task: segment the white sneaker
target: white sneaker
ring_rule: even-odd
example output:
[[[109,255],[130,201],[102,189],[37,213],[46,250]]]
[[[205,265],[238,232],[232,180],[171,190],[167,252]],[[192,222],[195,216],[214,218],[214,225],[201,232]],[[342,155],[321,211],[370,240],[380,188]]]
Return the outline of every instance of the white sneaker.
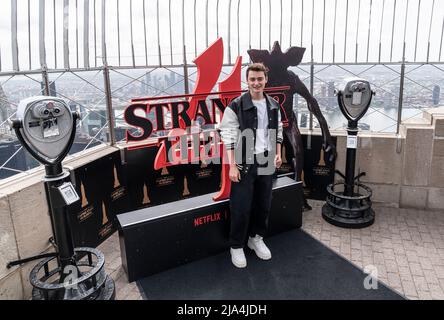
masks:
[[[233,264],[238,268],[245,268],[247,265],[247,263],[243,248],[236,249],[230,248],[231,258]]]
[[[265,244],[262,237],[258,235],[257,234],[254,238],[250,237],[249,236],[248,242],[247,244],[250,249],[255,251],[256,254],[260,259],[267,260],[271,259],[271,253],[269,249]]]

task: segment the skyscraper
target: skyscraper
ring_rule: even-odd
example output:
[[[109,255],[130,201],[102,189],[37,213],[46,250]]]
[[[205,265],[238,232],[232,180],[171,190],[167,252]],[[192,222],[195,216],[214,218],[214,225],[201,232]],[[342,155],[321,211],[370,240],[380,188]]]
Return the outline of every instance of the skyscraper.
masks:
[[[440,102],[440,87],[439,85],[435,85],[433,89],[432,97],[433,103],[433,105],[438,105]]]
[[[3,89],[1,85],[0,86],[0,123],[3,123],[8,117],[10,108],[10,104]]]
[[[51,96],[55,96],[57,95],[55,81],[49,83],[49,95]],[[43,81],[40,82],[41,86],[41,93],[43,94],[45,93],[45,89]]]
[[[329,81],[327,85],[327,94],[328,104],[327,104],[329,108],[334,107],[336,104],[336,100],[334,94],[335,89],[335,85],[334,81]]]
[[[145,74],[145,78],[143,86],[143,94],[146,95],[150,95],[151,93],[151,87],[149,86],[152,86],[151,79],[151,74],[150,72]]]

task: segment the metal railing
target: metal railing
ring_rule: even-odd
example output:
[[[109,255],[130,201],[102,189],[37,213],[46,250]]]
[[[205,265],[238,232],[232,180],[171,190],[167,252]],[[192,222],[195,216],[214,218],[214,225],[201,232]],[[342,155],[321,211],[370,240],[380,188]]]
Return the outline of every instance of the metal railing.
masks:
[[[438,105],[444,92],[443,64],[444,2],[432,0],[295,0],[133,0],[129,1],[113,0],[12,0],[5,3],[2,18],[11,27],[0,30],[3,40],[0,46],[0,133],[4,139],[12,134],[6,127],[6,119],[13,117],[19,98],[37,94],[54,94],[66,99],[84,115],[79,125],[80,139],[87,140],[82,150],[98,143],[113,145],[122,140],[119,124],[122,120],[121,110],[134,96],[188,93],[192,90],[196,69],[190,61],[219,37],[223,37],[225,50],[222,78],[229,73],[236,56],[241,54],[248,62],[247,50],[251,48],[270,49],[277,39],[283,49],[292,46],[306,46],[307,50],[301,65],[293,68],[318,100],[332,129],[342,129],[342,123],[332,97],[332,89],[347,76],[360,76],[369,79],[377,94],[369,112],[362,121],[368,122],[371,131],[399,133],[400,121],[420,115],[423,108]],[[300,115],[300,126],[315,129],[317,122],[306,109],[305,102],[298,98],[294,108]],[[21,171],[8,167],[9,159],[0,160],[0,170]],[[29,84],[20,90],[9,84],[26,80]],[[384,126],[373,126],[373,122],[381,123],[380,118],[384,118]],[[24,152],[13,147],[11,156]]]

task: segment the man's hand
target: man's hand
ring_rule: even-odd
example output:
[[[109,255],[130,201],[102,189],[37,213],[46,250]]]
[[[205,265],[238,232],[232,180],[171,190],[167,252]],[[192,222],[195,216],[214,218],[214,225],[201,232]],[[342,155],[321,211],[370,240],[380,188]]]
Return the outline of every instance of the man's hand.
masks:
[[[231,164],[233,165],[230,165],[229,173],[229,177],[232,182],[238,182],[242,179],[241,178],[240,172],[238,168],[235,164]]]
[[[282,164],[282,160],[280,154],[276,154],[274,161],[274,164],[276,168],[280,168],[280,167]]]

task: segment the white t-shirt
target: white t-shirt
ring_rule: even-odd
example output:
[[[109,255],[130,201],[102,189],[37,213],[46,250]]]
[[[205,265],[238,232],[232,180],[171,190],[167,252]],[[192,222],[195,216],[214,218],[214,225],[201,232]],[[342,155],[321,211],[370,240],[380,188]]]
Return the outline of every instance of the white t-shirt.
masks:
[[[264,98],[260,100],[252,100],[253,104],[256,106],[257,110],[258,126],[256,132],[256,136],[255,149],[254,153],[257,154],[264,152],[265,150],[269,150],[268,127],[268,119],[266,99]]]

